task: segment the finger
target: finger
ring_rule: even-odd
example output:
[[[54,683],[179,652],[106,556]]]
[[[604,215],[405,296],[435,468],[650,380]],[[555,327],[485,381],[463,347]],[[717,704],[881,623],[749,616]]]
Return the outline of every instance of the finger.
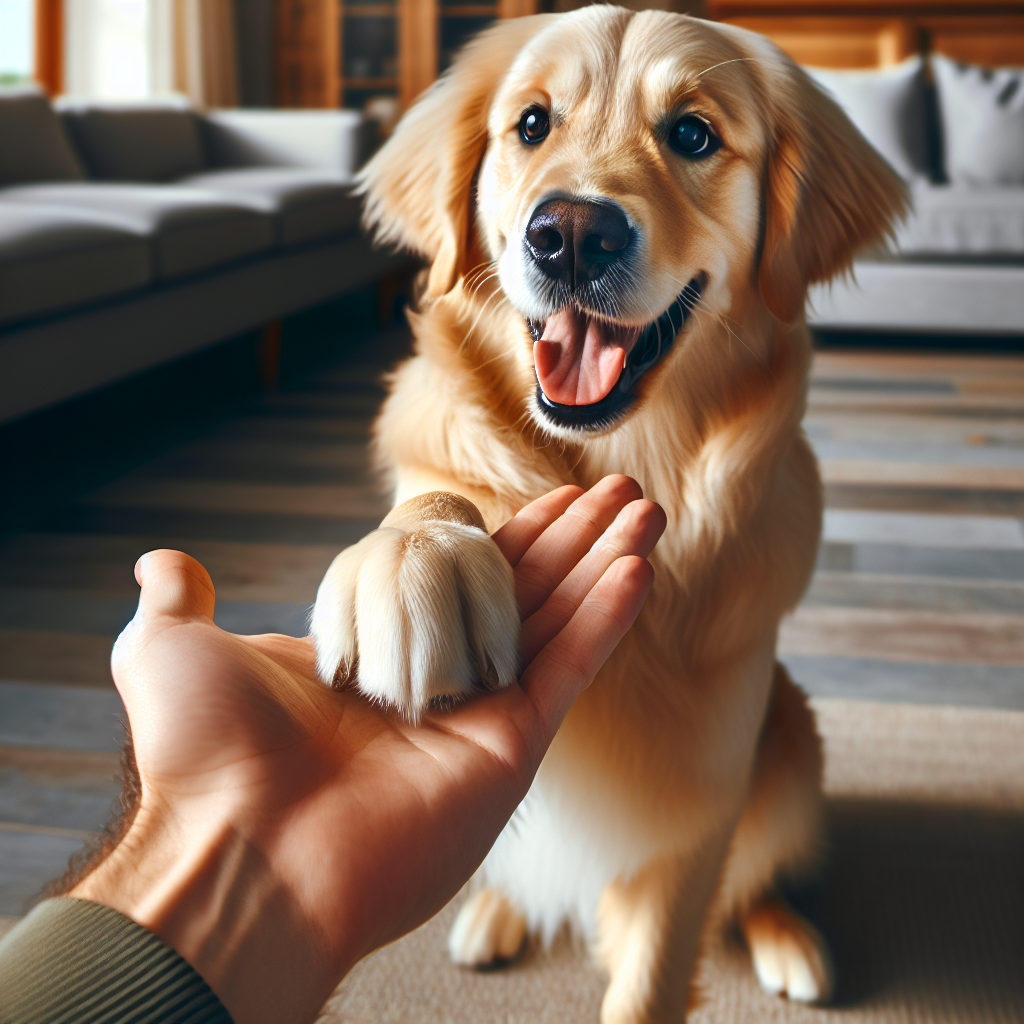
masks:
[[[159,549],[143,555],[136,564],[135,575],[141,587],[138,617],[148,623],[162,617],[190,620],[199,617],[213,618],[215,604],[215,591],[209,574],[197,560],[182,552],[169,549]]]
[[[493,539],[510,565],[515,568],[524,554],[549,525],[561,516],[570,505],[585,492],[582,488],[572,485],[566,485],[555,490],[527,505],[493,534]]]
[[[537,656],[526,669],[520,682],[521,688],[535,709],[539,722],[540,735],[531,738],[539,745],[533,747],[538,763],[576,698],[590,683],[637,617],[653,583],[654,570],[646,560],[636,556],[625,556],[615,561],[591,590],[565,627]]]
[[[612,475],[604,478],[573,502],[569,508],[543,532],[522,557],[516,567],[516,595],[522,618],[527,618],[538,609],[616,518],[621,509],[630,502],[644,497],[636,480],[620,475]]]
[[[134,575],[141,588],[138,607],[134,616],[117,638],[111,652],[111,669],[115,683],[127,703],[133,675],[132,667],[138,656],[155,634],[172,620],[183,622],[201,618],[212,619],[215,602],[214,588],[208,573],[200,563],[185,553],[169,549],[157,549],[141,556],[135,564]]]
[[[622,556],[633,555],[647,559],[667,525],[665,513],[661,506],[641,498],[625,506],[608,529],[538,610],[523,623],[520,644],[522,662],[527,665],[545,645],[559,633],[612,564]]]

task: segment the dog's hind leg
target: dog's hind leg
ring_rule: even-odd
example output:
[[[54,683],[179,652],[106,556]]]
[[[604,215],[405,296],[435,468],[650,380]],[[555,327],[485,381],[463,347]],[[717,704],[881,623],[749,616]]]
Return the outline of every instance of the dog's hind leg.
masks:
[[[789,907],[773,888],[779,874],[794,874],[814,863],[820,846],[822,750],[814,718],[805,696],[790,679],[784,667],[776,663],[770,702],[760,737],[746,807],[736,828],[719,891],[717,912],[740,923],[760,984],[766,989],[805,1002],[824,1002],[832,992],[833,976],[826,944],[815,928]]]
[[[741,925],[759,982],[764,990],[803,1002],[821,1003],[829,999],[834,981],[827,945],[818,931],[779,897],[764,895],[742,916]]]
[[[475,892],[461,907],[448,937],[449,954],[453,962],[465,966],[480,967],[499,966],[514,959],[522,948],[526,935],[526,918],[498,889],[486,888]]]

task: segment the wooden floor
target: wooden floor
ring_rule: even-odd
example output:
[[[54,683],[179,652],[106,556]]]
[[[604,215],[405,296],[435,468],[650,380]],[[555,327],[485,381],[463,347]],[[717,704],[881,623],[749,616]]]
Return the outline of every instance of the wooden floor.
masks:
[[[408,345],[404,334],[384,334],[299,385],[253,402],[197,439],[163,452],[133,471],[49,515],[35,530],[7,538],[0,546],[0,916],[14,917],[45,880],[59,873],[86,833],[102,824],[113,796],[120,705],[106,666],[112,640],[132,615],[138,591],[131,570],[138,555],[158,545],[186,549],[208,566],[218,591],[217,621],[230,631],[302,633],[319,579],[336,552],[376,525],[388,504],[369,472],[366,444],[369,425],[382,396],[378,376]],[[1024,711],[1024,358],[822,353],[816,359],[806,427],[824,468],[828,506],[817,574],[802,606],[783,626],[779,650],[798,681],[817,697]]]

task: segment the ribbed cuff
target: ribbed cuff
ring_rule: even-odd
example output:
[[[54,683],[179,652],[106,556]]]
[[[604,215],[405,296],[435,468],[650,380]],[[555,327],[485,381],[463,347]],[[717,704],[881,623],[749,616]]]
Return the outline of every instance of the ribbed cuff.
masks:
[[[232,1024],[231,1017],[202,977],[175,951],[150,932],[106,905],[62,896],[42,902],[0,941],[0,1023],[5,1024],[162,1024]]]

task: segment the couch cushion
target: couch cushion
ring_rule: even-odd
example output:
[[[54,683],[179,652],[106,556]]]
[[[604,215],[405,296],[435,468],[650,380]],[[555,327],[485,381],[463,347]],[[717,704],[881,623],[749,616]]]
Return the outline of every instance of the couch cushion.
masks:
[[[935,53],[931,58],[937,89],[942,127],[945,173],[953,184],[983,185],[1024,184],[1024,68],[1003,68],[995,71],[958,63]]]
[[[984,187],[938,186],[919,184],[912,189],[913,213],[897,229],[896,244],[903,255],[1001,256],[1024,256],[1024,189],[1017,187]]]
[[[62,124],[42,92],[34,88],[0,89],[0,185],[31,181],[70,180],[83,179],[84,173],[67,137]]]
[[[179,184],[228,195],[235,201],[247,204],[274,217],[277,244],[288,246],[351,232],[358,228],[362,202],[351,194],[351,187],[342,176],[320,171],[291,168],[248,168],[208,172],[183,179]]]
[[[88,214],[25,204],[9,204],[0,208],[0,322],[22,319],[102,299],[146,285],[150,279],[150,256],[148,242],[134,231]]]
[[[198,190],[174,187],[85,182],[77,184],[11,187],[0,194],[0,205],[27,203],[72,211],[89,211],[150,240],[152,254],[153,278],[165,281],[196,273],[265,251],[273,244],[273,222],[269,216],[249,206],[233,203],[224,196]]]
[[[219,110],[206,112],[201,119],[205,148],[211,167],[302,167],[332,172],[351,179],[380,143],[378,124],[359,111],[345,109]]]
[[[205,161],[196,114],[187,106],[167,104],[82,104],[71,101],[58,101],[57,107],[93,179],[146,182],[168,181],[204,169]]]
[[[837,70],[808,67],[804,69],[832,96],[861,133],[906,181],[929,177],[926,119],[925,88],[920,57],[911,57],[894,67],[878,70]]]

